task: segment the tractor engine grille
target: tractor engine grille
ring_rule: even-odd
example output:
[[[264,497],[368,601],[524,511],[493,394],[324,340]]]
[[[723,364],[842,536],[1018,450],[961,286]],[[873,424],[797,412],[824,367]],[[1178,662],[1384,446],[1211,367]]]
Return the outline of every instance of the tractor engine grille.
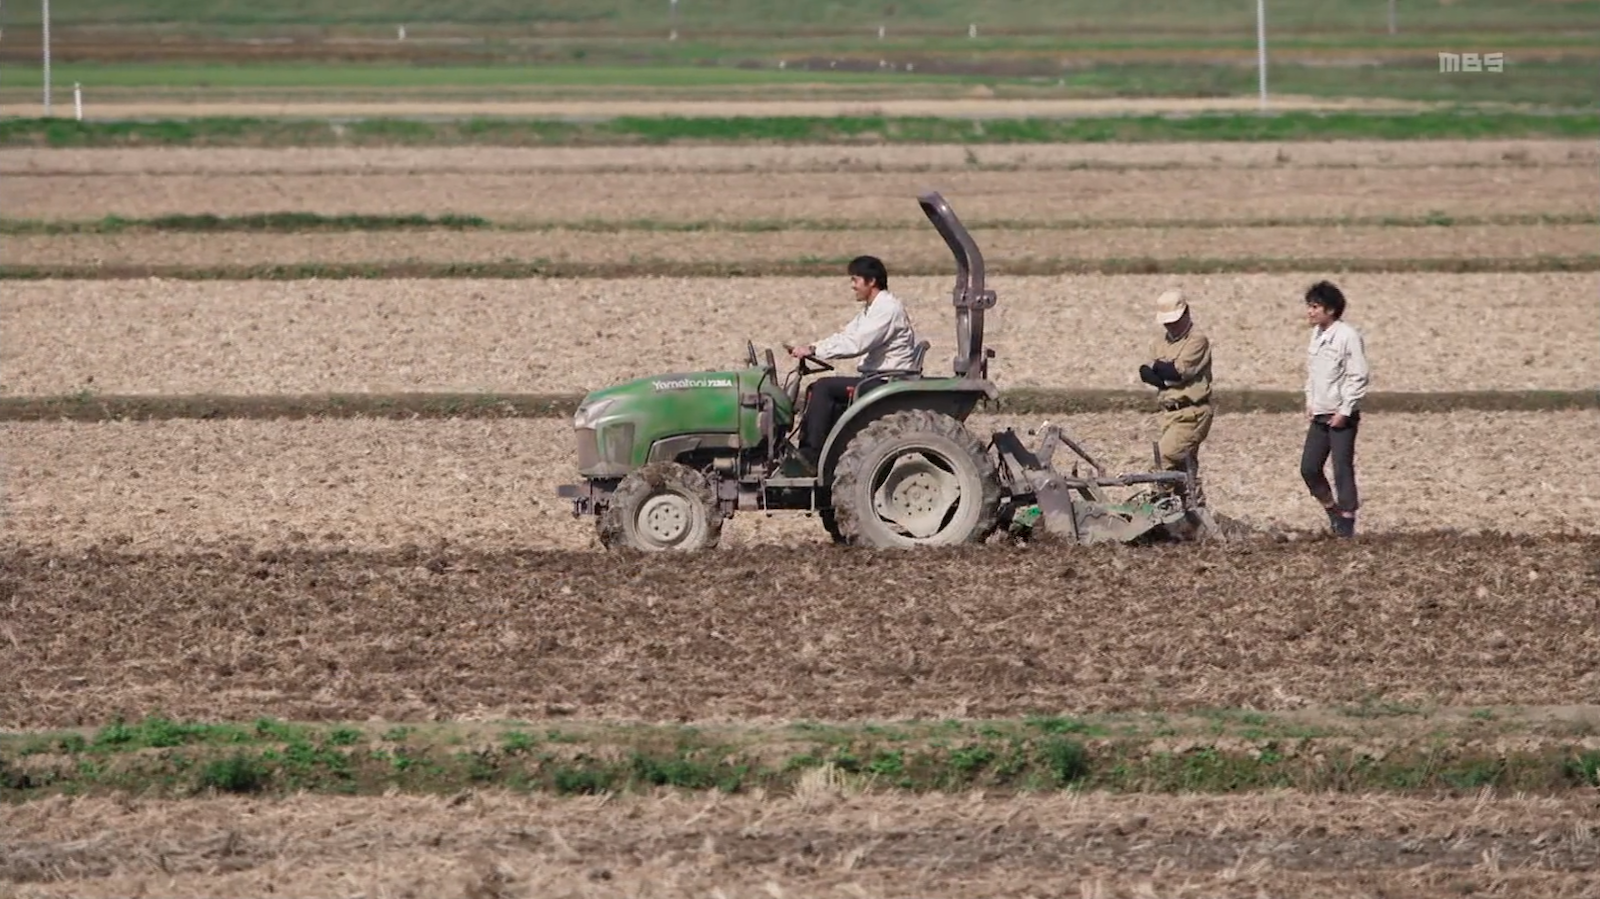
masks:
[[[627,421],[606,426],[600,440],[600,453],[602,460],[612,466],[620,466],[626,469],[631,463],[634,435],[634,425]]]
[[[630,422],[604,424],[598,432],[592,428],[575,428],[578,451],[578,466],[581,473],[590,478],[604,478],[621,477],[631,470],[635,430],[634,424]]]
[[[576,432],[578,459],[578,467],[580,471],[590,471],[599,463],[598,447],[595,430],[591,428],[578,428]]]

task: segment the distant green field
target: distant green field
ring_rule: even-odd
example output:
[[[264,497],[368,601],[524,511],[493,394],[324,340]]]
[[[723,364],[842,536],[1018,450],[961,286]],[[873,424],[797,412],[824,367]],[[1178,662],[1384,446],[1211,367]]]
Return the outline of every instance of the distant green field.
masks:
[[[719,87],[799,82],[849,84],[994,80],[968,76],[944,76],[902,72],[889,76],[885,74],[720,67],[624,67],[565,65],[523,66],[351,64],[275,64],[255,63],[240,65],[172,64],[73,64],[53,65],[52,83],[69,85],[75,81],[98,87],[224,88],[397,88],[536,86],[568,87],[572,86],[623,87],[652,85],[680,87]],[[7,72],[2,84],[11,88],[33,88],[43,84],[42,68],[18,68]]]
[[[1253,96],[1258,86],[1254,67],[1219,65],[1101,65],[1042,78],[890,72],[837,72],[698,66],[428,66],[381,64],[256,64],[242,65],[78,64],[54,65],[51,82],[59,89],[80,81],[93,100],[97,91],[116,90],[119,97],[139,89],[203,97],[208,92],[260,93],[283,89],[330,96],[347,90],[390,91],[454,90],[467,93],[515,88],[521,97],[590,87],[619,97],[664,88],[688,90],[719,97],[750,87],[787,85],[847,88],[882,87],[886,97],[907,86],[947,85],[952,91],[980,83],[1008,88],[1006,95],[1049,98]],[[1269,86],[1272,93],[1327,97],[1366,97],[1458,103],[1532,103],[1566,108],[1592,106],[1600,99],[1595,62],[1581,63],[1520,63],[1501,73],[1440,74],[1434,66],[1389,65],[1349,68],[1281,64],[1269,67]],[[0,96],[14,102],[42,86],[42,71],[34,66],[8,70]]]
[[[289,0],[269,4],[231,0],[77,0],[54,7],[52,85],[84,84],[89,101],[177,95],[228,99],[282,92],[306,93],[430,91],[637,95],[671,89],[708,97],[778,85],[845,91],[930,92],[988,85],[1004,96],[1079,97],[1249,97],[1257,91],[1255,6],[1246,0],[992,0],[815,0],[679,0],[674,21],[665,0],[465,0],[451,5],[412,0],[350,0],[337,4]],[[1600,107],[1600,1],[1396,0],[1395,33],[1391,34],[1386,0],[1275,0],[1267,6],[1269,93],[1447,102],[1536,104],[1566,109]],[[42,83],[37,27],[40,3],[5,5],[0,104],[33,100]],[[1436,68],[1438,51],[1506,53],[1504,72],[1443,74]]]
[[[1209,33],[1253,32],[1255,5],[1241,0],[1077,0],[1069,5],[1051,0],[846,0],[680,0],[678,27],[770,34],[779,29],[847,31],[884,24],[892,28],[964,31],[970,22],[985,28],[1064,33],[1089,31]],[[264,3],[248,0],[78,0],[52,9],[53,26],[172,24],[187,31],[204,32],[242,26],[283,25],[345,26],[446,25],[523,25],[612,34],[650,32],[668,27],[669,4],[661,0],[468,0],[444,4],[426,0],[345,0],[339,3],[299,0]],[[1595,29],[1600,21],[1600,2],[1461,0],[1448,3],[1403,1],[1396,8],[1402,33],[1466,29],[1508,32],[1568,28]],[[1273,0],[1267,13],[1276,30],[1380,33],[1386,29],[1388,6],[1383,0]],[[7,28],[39,23],[39,3],[12,3],[5,6]]]
[[[1410,114],[1353,113],[1211,114],[1182,117],[1132,116],[971,121],[963,119],[858,117],[740,117],[736,118],[622,117],[596,122],[483,118],[448,121],[373,119],[336,125],[324,121],[209,118],[148,122],[78,122],[67,119],[13,119],[0,121],[0,146],[154,146],[475,145],[523,146],[663,144],[673,142],[756,143],[953,143],[976,144],[1129,141],[1384,139],[1388,140],[1540,137],[1600,137],[1600,114],[1456,113],[1441,111]]]
[[[205,64],[166,64],[69,62],[51,67],[51,83],[80,82],[100,88],[380,88],[435,88],[452,85],[461,88],[494,88],[504,86],[711,86],[773,85],[777,83],[833,83],[839,85],[915,82],[993,82],[975,75],[935,75],[912,72],[885,75],[874,72],[807,72],[779,69],[737,69],[733,67],[605,66],[402,66],[395,64],[321,64],[252,62],[238,66],[209,66]],[[42,68],[7,71],[2,84],[11,88],[33,88],[44,84]]]

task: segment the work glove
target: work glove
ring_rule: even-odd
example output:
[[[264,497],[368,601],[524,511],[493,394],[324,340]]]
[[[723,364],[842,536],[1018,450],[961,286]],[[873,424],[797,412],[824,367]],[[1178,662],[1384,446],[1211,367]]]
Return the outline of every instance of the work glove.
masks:
[[[1151,368],[1155,375],[1159,378],[1168,383],[1178,382],[1182,380],[1178,371],[1174,363],[1166,360],[1156,361]]]
[[[1149,385],[1158,389],[1162,389],[1165,385],[1156,373],[1151,365],[1146,364],[1140,367],[1139,372],[1140,380]]]

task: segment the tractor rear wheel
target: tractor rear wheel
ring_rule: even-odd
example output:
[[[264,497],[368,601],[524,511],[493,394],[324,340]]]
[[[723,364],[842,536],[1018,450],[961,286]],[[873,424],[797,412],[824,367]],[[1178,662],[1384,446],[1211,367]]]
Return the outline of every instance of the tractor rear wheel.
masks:
[[[982,542],[997,528],[999,519],[1000,487],[994,464],[983,447],[957,418],[926,410],[910,410],[889,414],[856,433],[839,459],[830,488],[836,526],[847,543],[880,548],[898,548]]]
[[[716,547],[719,541],[723,518],[710,485],[702,473],[677,462],[658,462],[637,469],[621,480],[597,523],[600,542],[608,549],[622,547],[648,552],[671,551],[694,551]]]
[[[826,531],[834,544],[846,544],[847,542],[838,527],[834,510],[831,508],[820,511],[819,515]]]

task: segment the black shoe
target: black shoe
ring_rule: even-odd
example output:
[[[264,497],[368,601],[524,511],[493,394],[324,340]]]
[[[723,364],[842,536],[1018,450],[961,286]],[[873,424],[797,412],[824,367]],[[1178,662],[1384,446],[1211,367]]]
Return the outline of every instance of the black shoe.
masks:
[[[1355,517],[1335,516],[1333,527],[1335,535],[1342,538],[1349,538],[1354,536],[1355,528]]]

